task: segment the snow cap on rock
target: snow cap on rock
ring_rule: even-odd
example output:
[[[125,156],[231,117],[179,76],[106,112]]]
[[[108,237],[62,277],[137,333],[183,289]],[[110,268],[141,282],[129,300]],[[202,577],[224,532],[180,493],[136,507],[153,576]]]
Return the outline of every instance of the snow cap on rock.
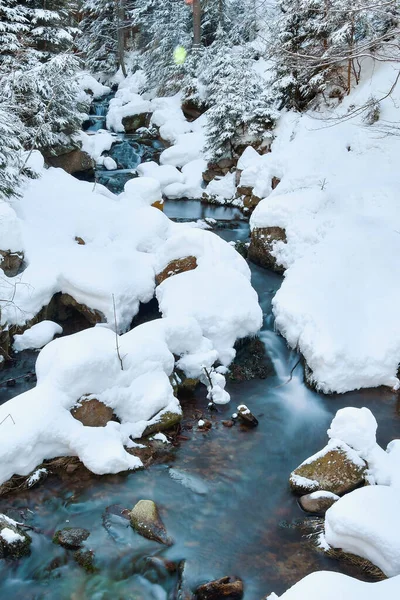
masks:
[[[375,417],[369,409],[364,407],[359,409],[352,407],[348,407],[338,410],[332,422],[328,434],[329,437],[339,439],[343,441],[351,447],[364,455],[367,452],[376,445],[376,437],[377,423]]]

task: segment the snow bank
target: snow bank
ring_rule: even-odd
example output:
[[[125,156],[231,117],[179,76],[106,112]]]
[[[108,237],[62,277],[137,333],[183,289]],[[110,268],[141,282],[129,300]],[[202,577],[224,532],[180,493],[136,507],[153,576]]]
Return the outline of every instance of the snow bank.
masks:
[[[93,133],[88,134],[82,131],[80,133],[80,137],[82,145],[82,150],[86,152],[95,160],[97,164],[103,164],[105,157],[101,157],[102,153],[111,149],[113,143],[117,142],[117,137],[109,132],[101,129]]]
[[[205,143],[205,137],[203,132],[192,132],[183,134],[177,136],[176,143],[162,152],[160,156],[160,164],[165,165],[172,165],[178,167],[182,167],[188,163],[203,156],[203,150]]]
[[[175,224],[151,204],[161,201],[161,188],[158,179],[142,177],[128,181],[121,196],[103,195],[102,187],[79,181],[60,169],[49,168],[39,179],[30,182],[23,197],[16,205],[21,226],[21,245],[28,265],[24,272],[9,280],[7,287],[0,278],[1,322],[21,324],[33,317],[58,292],[68,293],[79,303],[102,314],[108,324],[48,343],[39,355],[37,362],[37,387],[0,406],[0,422],[10,413],[16,425],[4,424],[0,444],[0,483],[15,474],[28,475],[43,459],[75,454],[95,473],[113,473],[142,466],[139,458],[127,453],[126,448],[134,446],[131,438],[139,437],[149,423],[154,423],[163,411],[180,413],[180,408],[169,379],[176,362],[188,377],[196,377],[209,384],[204,369],[208,371],[213,383],[207,390],[211,400],[222,403],[229,401],[223,374],[212,369],[216,361],[227,365],[234,356],[233,345],[238,337],[255,334],[262,324],[262,313],[250,281],[250,272],[246,262],[231,246],[213,234],[188,224]],[[110,328],[116,319],[119,332],[127,331],[141,303],[152,299],[156,290],[155,276],[172,260],[195,255],[198,266],[193,271],[172,276],[156,289],[163,318],[140,326],[117,338],[123,369],[116,353],[116,335]],[[112,408],[120,422],[111,421],[104,427],[85,427],[69,413],[81,397],[88,394]],[[33,328],[16,341],[17,345],[31,336],[37,345],[38,330]],[[83,239],[84,244],[77,244],[76,235]]]
[[[375,583],[366,583],[342,574],[325,571],[321,571],[310,574],[300,581],[279,597],[282,600],[354,600],[358,599],[367,600],[397,600],[400,592],[400,576],[387,580]],[[275,594],[268,595],[268,600],[277,600],[278,596]]]
[[[398,209],[398,190],[400,186],[400,173],[397,167],[398,145],[397,137],[380,133],[381,123],[399,121],[400,88],[396,87],[390,97],[380,103],[381,121],[368,127],[360,116],[339,122],[326,120],[330,117],[346,116],[352,104],[357,107],[368,101],[371,95],[381,96],[393,83],[395,75],[391,64],[375,65],[373,73],[364,61],[363,80],[333,113],[328,111],[315,114],[283,113],[272,146],[272,152],[261,157],[246,157],[240,184],[255,185],[254,193],[261,197],[269,195],[256,208],[251,219],[251,228],[277,226],[286,230],[287,243],[277,243],[273,251],[278,263],[286,268],[285,279],[273,302],[277,328],[286,338],[291,346],[299,348],[311,369],[314,382],[322,392],[344,392],[354,389],[384,385],[398,388],[397,370],[400,359],[400,323],[397,312],[400,296],[400,264],[397,258],[400,251],[400,213]],[[270,184],[273,175],[282,179],[273,192]]]
[[[235,173],[227,173],[224,177],[218,178],[213,179],[208,185],[206,189],[206,194],[220,204],[231,203],[235,196],[236,192]]]
[[[86,72],[82,72],[79,77],[79,86],[81,90],[86,92],[90,92],[94,99],[98,99],[111,92],[111,88],[107,86],[102,84],[93,77],[90,73]]]
[[[106,122],[107,128],[117,132],[124,132],[125,130],[122,121],[124,117],[151,112],[151,103],[149,100],[145,100],[137,93],[132,92],[129,88],[123,88],[118,90],[115,97],[110,102]]]
[[[4,201],[0,201],[0,250],[10,250],[13,252],[20,251],[22,247],[21,224],[13,207],[16,204],[11,205]]]
[[[63,330],[61,326],[49,320],[44,320],[28,329],[22,335],[15,335],[14,338],[13,349],[18,352],[29,349],[40,349],[51,341],[55,335],[62,334]]]
[[[400,575],[400,491],[390,487],[376,485],[358,489],[345,496],[328,509],[325,518],[325,540],[332,546],[368,559],[377,566],[388,576]]]

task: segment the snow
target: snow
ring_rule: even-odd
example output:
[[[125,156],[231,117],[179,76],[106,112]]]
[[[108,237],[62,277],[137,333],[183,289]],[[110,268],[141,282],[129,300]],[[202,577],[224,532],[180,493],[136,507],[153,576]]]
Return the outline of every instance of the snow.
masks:
[[[100,129],[94,133],[86,133],[82,131],[80,133],[80,138],[82,145],[82,150],[91,156],[95,160],[97,164],[104,164],[105,158],[101,156],[105,151],[109,151],[113,145],[117,140],[116,136],[105,130]]]
[[[389,577],[400,575],[400,496],[398,491],[390,487],[376,485],[378,486],[369,486],[356,490],[342,498],[328,509],[325,518],[325,540],[332,546],[368,559],[382,570]]]
[[[24,250],[27,267],[19,276],[0,281],[1,323],[22,325],[36,315],[57,292],[68,293],[79,303],[104,315],[104,323],[76,334],[57,339],[47,344],[39,354],[36,365],[37,386],[0,406],[0,422],[11,413],[13,420],[4,424],[0,441],[0,483],[8,480],[13,474],[28,475],[45,460],[58,456],[77,455],[94,474],[113,473],[141,467],[141,460],[126,450],[135,451],[134,439],[140,438],[147,425],[157,422],[164,412],[180,413],[181,409],[169,379],[176,363],[186,376],[198,378],[207,386],[209,398],[221,403],[229,401],[224,375],[213,370],[214,363],[228,364],[233,358],[235,339],[256,333],[262,322],[262,313],[250,281],[250,270],[245,260],[228,244],[211,232],[183,223],[174,223],[150,204],[161,200],[161,188],[158,179],[142,177],[128,181],[122,194],[115,196],[101,186],[77,180],[60,169],[43,169],[40,178],[29,182],[21,199],[13,205],[12,227],[18,221],[20,228],[20,250]],[[112,408],[119,421],[111,421],[104,427],[86,427],[69,412],[82,397],[89,395]],[[195,255],[198,266],[192,271],[172,276],[156,288],[155,276],[172,260]],[[156,293],[163,318],[141,325],[126,333],[141,303],[149,301]],[[38,329],[33,328],[21,337],[34,334],[36,346]],[[75,236],[83,237],[84,245],[76,244]],[[209,373],[212,383],[211,390],[205,371]],[[115,320],[119,336],[113,331]],[[116,349],[118,345],[123,371]]]
[[[400,324],[396,308],[400,299],[400,264],[397,258],[400,252],[400,214],[398,210],[398,191],[400,184],[400,173],[397,167],[398,141],[396,136],[384,135],[381,130],[385,123],[399,122],[400,87],[396,86],[389,98],[380,102],[381,120],[371,126],[366,126],[362,115],[340,121],[328,119],[340,115],[346,116],[351,106],[359,107],[373,95],[381,97],[392,85],[397,73],[391,63],[372,66],[363,60],[363,80],[333,113],[327,109],[316,113],[282,113],[271,152],[261,157],[243,171],[241,184],[254,183],[256,196],[267,197],[256,208],[251,219],[251,227],[279,226],[286,230],[287,242],[275,244],[274,254],[278,262],[286,268],[284,281],[273,302],[277,328],[291,346],[299,348],[311,369],[313,382],[323,392],[342,392],[365,387],[388,386],[398,388],[397,368],[400,361]],[[272,176],[281,177],[281,183],[271,192],[270,184]]]
[[[338,438],[365,456],[376,444],[376,439],[377,423],[375,418],[369,409],[364,407],[360,409],[349,407],[338,410],[328,430],[328,436],[331,438]]]
[[[136,170],[139,176],[144,177],[150,177],[159,181],[162,190],[164,193],[165,188],[171,184],[184,182],[184,175],[175,167],[171,165],[164,165],[162,166],[153,161],[145,162],[139,165]]]
[[[304,578],[283,594],[279,596],[280,600],[354,600],[359,597],[365,600],[397,600],[399,596],[400,586],[400,576],[390,579],[374,583],[367,583],[339,573],[324,571],[319,571],[311,574]],[[274,593],[268,596],[268,600],[277,600],[278,596]]]
[[[203,150],[205,143],[205,139],[204,132],[193,132],[182,134],[177,136],[175,144],[162,152],[160,156],[160,164],[165,165],[169,164],[177,167],[181,167],[190,162],[203,156]]]
[[[205,170],[207,165],[206,160],[199,158],[186,163],[182,168],[181,172],[183,180],[179,182],[172,183],[165,187],[164,192],[167,198],[172,199],[180,198],[197,199],[201,198],[204,191],[202,174]]]
[[[11,528],[5,527],[0,532],[0,536],[3,540],[5,542],[12,545],[13,544],[17,542],[24,542],[25,538],[21,535],[13,531]]]
[[[235,173],[227,173],[224,177],[218,178],[213,179],[208,185],[206,189],[206,194],[220,204],[224,204],[228,201],[232,201],[234,199],[236,192],[236,187],[235,180],[236,176]]]
[[[107,128],[115,132],[124,132],[125,130],[122,121],[124,117],[147,113],[151,111],[151,105],[150,101],[144,99],[138,94],[133,93],[123,89],[117,92],[115,97],[110,102],[109,109],[106,122]]]
[[[47,474],[48,472],[46,468],[39,468],[28,478],[27,483],[27,487],[31,487],[36,484],[40,480],[42,476]]]
[[[154,440],[161,441],[161,442],[169,444],[170,443],[168,439],[165,434],[164,434],[160,432],[158,433],[157,433],[151,438]]]
[[[29,349],[40,349],[51,341],[55,335],[61,335],[63,331],[62,327],[56,323],[48,320],[44,320],[34,325],[25,331],[23,334],[14,336],[14,340],[13,347],[14,351],[18,352]]]
[[[0,201],[0,249],[3,250],[20,251],[22,247],[21,226],[20,220],[19,220],[13,207],[4,201]]]
[[[81,72],[79,79],[79,87],[84,91],[91,90],[94,99],[98,99],[110,93],[111,91],[110,87],[104,85],[97,81],[90,73],[86,72]]]

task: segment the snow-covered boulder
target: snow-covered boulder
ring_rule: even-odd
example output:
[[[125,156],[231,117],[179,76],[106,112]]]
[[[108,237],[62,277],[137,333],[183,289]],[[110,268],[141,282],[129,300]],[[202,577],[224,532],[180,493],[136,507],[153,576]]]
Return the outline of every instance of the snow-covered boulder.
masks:
[[[251,232],[250,244],[248,254],[249,259],[256,264],[275,271],[281,274],[284,270],[283,266],[277,261],[276,254],[277,249],[282,247],[286,243],[287,239],[285,230],[277,226],[270,226],[272,227],[253,228]]]
[[[376,485],[359,489],[343,497],[328,510],[325,517],[325,540],[331,546],[367,559],[380,568],[387,576],[392,577],[400,574],[400,492],[392,487]]]
[[[29,328],[22,334],[14,336],[13,350],[18,352],[29,349],[40,349],[51,341],[55,335],[61,335],[63,331],[62,327],[56,323],[48,320],[44,320]]]
[[[324,571],[319,571],[311,574],[304,578],[279,597],[275,593],[268,595],[268,600],[311,600],[354,600],[358,599],[367,600],[398,600],[400,589],[400,576],[395,577],[384,581],[373,583],[367,583],[359,580],[339,573]]]
[[[17,522],[3,514],[0,514],[0,558],[9,558],[18,559],[30,553],[31,538],[23,529],[19,527]]]
[[[290,484],[294,492],[305,494],[305,493],[323,490],[339,495],[343,494],[352,490],[364,482],[365,474],[367,465],[353,449],[343,442],[335,439],[331,439],[326,447],[299,465],[290,475]]]

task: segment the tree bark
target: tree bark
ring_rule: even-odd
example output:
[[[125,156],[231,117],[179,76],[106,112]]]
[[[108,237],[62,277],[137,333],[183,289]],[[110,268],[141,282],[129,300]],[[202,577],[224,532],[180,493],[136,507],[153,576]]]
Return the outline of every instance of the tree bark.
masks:
[[[193,42],[193,47],[198,49],[201,45],[201,7],[200,0],[193,0],[193,33],[194,37]]]
[[[125,65],[125,59],[124,26],[125,15],[124,4],[124,0],[115,0],[116,4],[117,20],[117,34],[118,56],[118,61],[122,71],[124,77],[127,77],[127,73]]]

